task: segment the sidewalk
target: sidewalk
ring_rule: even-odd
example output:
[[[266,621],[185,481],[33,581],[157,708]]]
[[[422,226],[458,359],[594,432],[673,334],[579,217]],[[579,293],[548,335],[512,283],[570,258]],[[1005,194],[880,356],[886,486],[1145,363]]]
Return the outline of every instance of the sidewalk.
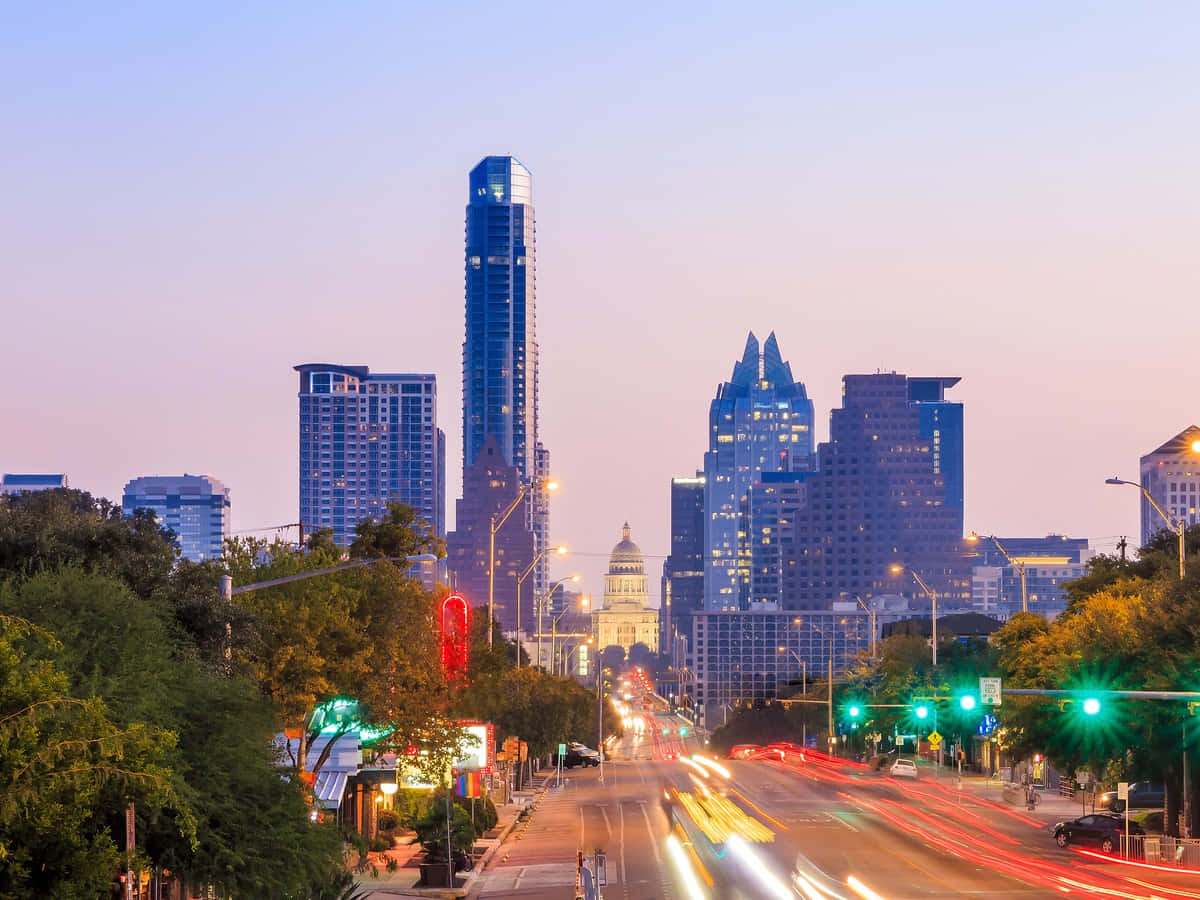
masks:
[[[458,888],[419,887],[421,847],[417,844],[402,845],[384,853],[370,853],[368,859],[377,871],[377,876],[370,871],[355,875],[355,883],[367,889],[366,900],[384,900],[407,897],[463,897],[467,895],[500,846],[518,823],[521,810],[515,803],[497,806],[498,822],[496,827],[480,836],[475,843],[476,860],[472,870],[464,875],[464,885]],[[534,801],[530,808],[534,808],[554,776],[543,773],[536,777],[532,786]],[[398,863],[394,872],[386,869],[388,859],[395,859]],[[411,838],[409,833],[402,840]]]
[[[988,778],[980,774],[964,772],[962,776],[962,790],[1003,806],[1020,811],[1049,825],[1062,820],[1075,818],[1092,812],[1091,804],[1085,810],[1079,800],[1061,796],[1057,791],[1039,790],[1037,807],[1031,811],[1026,808],[1025,789],[1021,784],[1005,784],[994,778]],[[953,789],[958,785],[958,773],[949,769],[943,769],[940,774],[940,781]]]

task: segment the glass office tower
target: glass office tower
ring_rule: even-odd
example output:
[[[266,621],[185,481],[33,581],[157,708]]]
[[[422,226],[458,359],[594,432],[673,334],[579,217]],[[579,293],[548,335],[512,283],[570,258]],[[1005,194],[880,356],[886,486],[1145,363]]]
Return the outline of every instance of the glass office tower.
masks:
[[[466,222],[465,283],[466,305],[465,339],[463,347],[463,471],[470,469],[489,435],[494,437],[506,462],[515,467],[523,483],[541,479],[548,474],[548,453],[538,442],[538,350],[535,333],[535,226],[530,171],[512,156],[494,156],[483,159],[470,173]],[[544,490],[533,491],[525,527],[534,532],[538,549],[548,545],[548,503]],[[537,591],[545,590],[547,566],[543,561],[535,575]],[[519,522],[511,521],[503,527],[521,527]]]

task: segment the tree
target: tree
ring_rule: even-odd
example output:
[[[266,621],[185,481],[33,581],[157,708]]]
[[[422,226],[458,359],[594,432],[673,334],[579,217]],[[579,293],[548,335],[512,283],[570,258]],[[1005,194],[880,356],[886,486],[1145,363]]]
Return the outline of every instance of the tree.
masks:
[[[388,505],[387,513],[377,522],[371,518],[361,520],[356,527],[356,536],[349,549],[351,559],[376,558],[400,559],[405,557],[430,553],[440,557],[445,556],[444,541],[431,532],[428,522],[418,518],[414,509],[403,503],[393,502]]]

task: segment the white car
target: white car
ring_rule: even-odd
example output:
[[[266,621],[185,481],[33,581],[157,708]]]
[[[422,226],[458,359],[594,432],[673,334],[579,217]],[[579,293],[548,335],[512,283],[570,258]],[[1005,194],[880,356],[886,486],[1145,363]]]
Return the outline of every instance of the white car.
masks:
[[[890,775],[893,777],[918,778],[918,771],[915,763],[911,760],[901,758],[894,761],[889,770]]]

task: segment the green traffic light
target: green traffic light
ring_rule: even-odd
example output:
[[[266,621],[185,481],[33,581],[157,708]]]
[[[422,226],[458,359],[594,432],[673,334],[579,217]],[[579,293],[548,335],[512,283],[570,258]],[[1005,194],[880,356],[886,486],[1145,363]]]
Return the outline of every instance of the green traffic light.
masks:
[[[849,707],[849,715],[853,718],[857,718],[860,714],[861,710],[857,705]]]
[[[1088,715],[1097,715],[1101,709],[1101,704],[1098,698],[1087,698],[1083,703],[1083,711]]]
[[[972,695],[964,695],[959,699],[960,707],[965,711],[970,711],[974,709],[976,705],[976,698]]]
[[[923,720],[927,718],[929,714],[929,710],[927,706],[923,705],[918,705],[914,711],[917,718]]]
[[[687,727],[681,727],[678,732],[680,737],[688,737],[689,732]]]

